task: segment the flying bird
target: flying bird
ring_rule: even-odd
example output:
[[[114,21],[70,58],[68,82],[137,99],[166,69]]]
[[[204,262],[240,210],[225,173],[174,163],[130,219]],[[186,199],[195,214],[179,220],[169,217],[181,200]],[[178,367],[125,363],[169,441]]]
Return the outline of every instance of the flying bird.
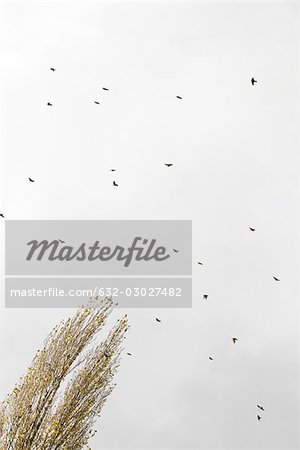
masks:
[[[176,253],[180,252],[178,251],[180,250],[174,249],[172,250]]]
[[[206,300],[208,299],[208,294],[203,294],[203,299]]]
[[[3,219],[4,218],[4,214],[1,213],[0,215]]]
[[[234,337],[233,336],[232,340],[234,344],[238,341],[238,338]]]
[[[158,318],[156,318],[157,323],[158,322],[160,322],[162,321]]]
[[[113,182],[113,186],[118,187],[118,185],[114,180]]]
[[[56,69],[51,67],[50,70],[54,72]]]
[[[182,99],[182,97],[177,95],[176,98],[178,99]]]
[[[105,87],[101,88],[105,91],[109,91],[109,89]]]
[[[260,409],[260,410],[265,411],[264,407],[259,405],[256,406]]]
[[[259,421],[261,420],[261,416],[257,415],[258,422]]]
[[[29,177],[30,178],[28,178],[30,182],[35,182],[35,180],[34,180]]]
[[[127,355],[132,356],[132,354],[128,352],[127,351]]]
[[[100,102],[96,101],[94,101],[95,104],[100,105]]]
[[[53,106],[53,104],[49,102],[48,101],[47,106]]]
[[[57,239],[59,240],[59,242],[64,243],[66,242],[60,239]]]
[[[117,170],[115,169],[110,169],[110,171],[112,171],[113,172]]]
[[[165,166],[170,167],[174,165],[171,163],[165,163]]]
[[[212,362],[213,358],[209,356],[209,360],[211,360]]]
[[[197,262],[198,265],[203,265],[203,263],[201,262]]]
[[[277,278],[278,277],[273,276],[273,279],[278,282],[281,280]]]
[[[249,227],[249,230],[253,232],[256,231],[255,228]]]
[[[256,81],[252,76],[251,81],[252,86],[254,86],[255,83],[257,83],[257,79]]]

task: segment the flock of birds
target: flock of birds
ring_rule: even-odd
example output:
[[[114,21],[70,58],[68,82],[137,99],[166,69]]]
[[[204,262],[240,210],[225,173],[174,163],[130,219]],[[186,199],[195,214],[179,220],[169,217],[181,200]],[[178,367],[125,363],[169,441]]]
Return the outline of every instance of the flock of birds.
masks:
[[[252,86],[253,86],[258,82],[256,81],[253,76],[250,81],[251,81]],[[164,165],[169,168],[173,166],[173,163],[165,163]],[[119,186],[115,180],[113,180],[113,187],[119,187]],[[178,95],[176,95],[176,98],[180,100],[183,100],[183,97]],[[52,107],[53,107],[53,103],[49,102],[47,102],[47,106]],[[56,70],[56,68],[52,67],[50,67],[50,71],[55,72]],[[104,91],[108,91],[110,90],[106,87],[102,87],[102,90]],[[100,102],[96,100],[94,100],[94,103],[98,105],[100,105]],[[35,180],[29,177],[28,180],[33,183]],[[111,172],[116,172],[116,169],[110,169]],[[0,216],[4,218],[4,214],[0,214]],[[250,229],[251,231],[255,231],[255,229],[251,228]]]
[[[259,410],[263,412],[265,411],[264,407],[261,405],[258,404],[256,405]],[[238,340],[238,338],[236,337],[232,337],[232,341],[235,345]],[[261,421],[262,418],[261,413],[260,414],[256,414],[258,415],[256,416],[258,421]],[[203,299],[207,300],[209,295],[205,294],[203,295]],[[156,317],[156,319],[155,317],[156,322],[161,323],[161,319],[160,319]],[[207,358],[211,361],[213,361],[215,359],[211,356],[210,356]],[[133,356],[132,353],[128,352],[127,353],[128,356]]]
[[[257,421],[261,421],[262,418],[261,413],[265,411],[264,407],[258,404],[257,403],[257,408],[260,410],[260,414],[257,415]],[[233,344],[236,344],[238,341],[238,337],[231,337]],[[168,168],[170,168],[175,164],[171,163],[163,163]],[[252,77],[250,81],[253,87],[257,81]],[[118,183],[113,179],[113,187],[119,187]],[[208,300],[208,294],[203,294],[203,300]],[[176,95],[177,100],[183,100],[183,96]],[[32,177],[28,177],[29,182],[34,183],[35,181]],[[254,232],[257,230],[253,227],[249,227],[250,232]],[[273,279],[277,282],[281,280],[277,277],[273,275]],[[53,103],[47,101],[47,106],[53,107]],[[109,91],[108,87],[102,87],[102,91]],[[49,69],[53,72],[56,72],[56,68],[52,67]],[[156,322],[161,323],[161,319],[155,317]],[[207,358],[211,361],[215,360],[211,355]],[[110,171],[112,172],[116,172],[116,168],[111,168]],[[94,102],[96,105],[100,105],[100,102],[95,100]],[[180,251],[174,248],[173,250],[176,254]],[[127,352],[127,356],[133,356],[131,352]],[[3,213],[0,213],[0,217],[5,218]],[[197,264],[203,266],[202,262],[198,261]],[[60,242],[64,243],[65,242],[59,239]]]

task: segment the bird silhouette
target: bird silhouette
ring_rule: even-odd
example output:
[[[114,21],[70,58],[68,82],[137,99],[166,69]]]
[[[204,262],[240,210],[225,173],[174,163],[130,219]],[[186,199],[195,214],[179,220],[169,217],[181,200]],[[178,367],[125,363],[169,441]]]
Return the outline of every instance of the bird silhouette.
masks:
[[[281,280],[277,278],[278,277],[273,276],[273,279],[278,282]]]
[[[160,322],[162,321],[158,318],[156,318],[157,323],[158,322]]]
[[[34,180],[29,177],[30,178],[28,178],[30,182],[35,182],[35,180]]]
[[[51,67],[50,70],[54,72],[56,69]]]
[[[113,186],[118,187],[118,185],[114,180],[113,182]]]
[[[178,99],[182,99],[182,97],[177,95],[176,98]]]
[[[264,407],[259,405],[256,406],[260,409],[260,410],[265,411]]]
[[[238,341],[238,338],[234,337],[233,336],[232,340],[234,344]]]
[[[178,251],[180,250],[174,249],[172,250],[176,253],[180,252]]]
[[[249,230],[253,232],[256,231],[254,228],[250,227],[249,226]]]
[[[255,83],[257,83],[257,79],[256,81],[252,76],[251,81],[252,86],[254,86]]]
[[[171,163],[165,163],[165,166],[170,167],[174,165]]]
[[[0,215],[3,219],[4,218],[4,214],[1,213]]]
[[[49,102],[48,101],[47,106],[53,106],[53,104]]]
[[[57,239],[59,240],[59,242],[64,243],[66,242],[60,239]]]
[[[95,104],[100,105],[100,102],[96,101],[94,101]]]
[[[201,262],[197,262],[198,265],[203,265],[203,263]]]
[[[110,171],[112,171],[113,172],[117,170],[115,169],[110,169]]]
[[[127,351],[127,355],[132,356],[132,354],[128,352]]]
[[[203,294],[203,299],[206,300],[208,299],[208,294]]]
[[[212,362],[213,358],[209,356],[209,360],[211,360]]]
[[[109,89],[105,87],[101,88],[105,91],[109,91]]]
[[[261,416],[257,415],[258,422],[259,421],[261,420]]]

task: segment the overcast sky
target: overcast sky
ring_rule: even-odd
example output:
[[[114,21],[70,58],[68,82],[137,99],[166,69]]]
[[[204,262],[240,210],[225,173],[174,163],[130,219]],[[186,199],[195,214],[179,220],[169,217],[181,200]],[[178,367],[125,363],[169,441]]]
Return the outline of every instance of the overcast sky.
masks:
[[[269,449],[296,449],[299,398],[297,372],[297,271],[298,230],[297,220],[298,184],[297,126],[298,80],[298,7],[291,3],[184,3],[9,3],[1,5],[2,44],[1,53],[1,145],[5,170],[2,177],[5,192],[0,209],[8,219],[193,219],[193,308],[184,310],[128,310],[131,328],[125,347],[134,357],[124,357],[117,378],[117,387],[105,406],[92,449],[119,448]],[[25,370],[37,348],[54,323],[69,314],[71,310],[6,310],[1,306],[1,397],[5,396]],[[257,402],[266,408],[261,422],[256,421]],[[123,313],[117,309],[107,327]],[[253,75],[258,81],[254,88],[249,82]],[[231,341],[233,335],[240,339],[234,346]],[[171,162],[175,165],[167,170],[164,162]],[[112,188],[113,176],[120,188]],[[114,176],[109,171],[112,166],[118,170]],[[210,295],[205,303],[202,299],[204,292]],[[158,313],[162,323],[154,322]],[[273,275],[282,280],[276,284]],[[28,183],[28,176],[37,181]]]

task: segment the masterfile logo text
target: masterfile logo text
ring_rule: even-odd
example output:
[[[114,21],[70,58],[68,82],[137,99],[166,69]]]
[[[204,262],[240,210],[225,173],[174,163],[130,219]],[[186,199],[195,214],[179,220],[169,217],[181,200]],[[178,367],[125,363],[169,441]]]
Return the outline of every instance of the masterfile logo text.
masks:
[[[6,307],[75,307],[83,303],[83,296],[111,296],[116,298],[120,306],[141,307],[190,307],[191,303],[192,270],[191,266],[192,242],[192,223],[188,220],[171,221],[167,220],[133,221],[55,221],[6,221]]]

